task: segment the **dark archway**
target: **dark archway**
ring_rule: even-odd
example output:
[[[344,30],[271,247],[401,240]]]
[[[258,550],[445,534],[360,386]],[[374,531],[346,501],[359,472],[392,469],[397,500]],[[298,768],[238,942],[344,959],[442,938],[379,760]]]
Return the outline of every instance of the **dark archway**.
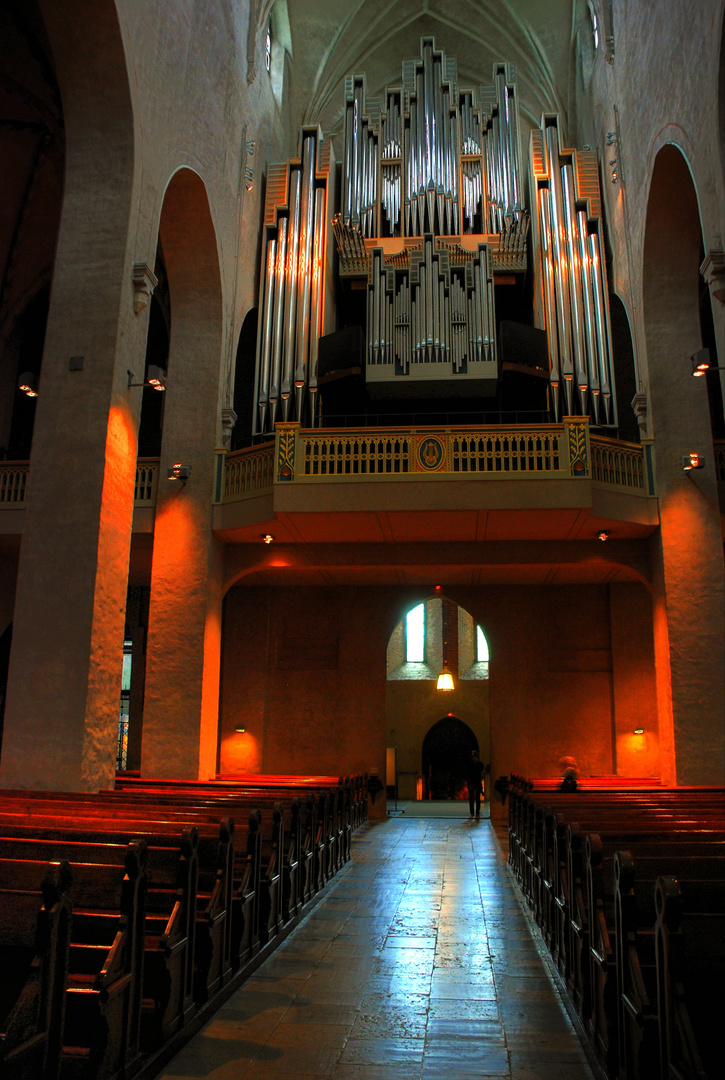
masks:
[[[631,329],[627,311],[620,297],[612,292],[609,297],[610,309],[610,320],[617,405],[618,429],[620,438],[632,442],[639,442],[639,426],[631,403],[637,391],[636,369]]]
[[[254,416],[256,405],[254,401],[256,348],[258,317],[258,308],[255,307],[248,312],[243,322],[239,337],[236,358],[233,405],[237,418],[232,435],[232,451],[249,445],[255,425]]]
[[[463,798],[465,794],[467,767],[472,750],[479,751],[479,743],[472,729],[456,716],[449,715],[444,717],[431,727],[423,740],[422,753],[422,773],[428,784],[430,797],[434,799],[454,799]]]

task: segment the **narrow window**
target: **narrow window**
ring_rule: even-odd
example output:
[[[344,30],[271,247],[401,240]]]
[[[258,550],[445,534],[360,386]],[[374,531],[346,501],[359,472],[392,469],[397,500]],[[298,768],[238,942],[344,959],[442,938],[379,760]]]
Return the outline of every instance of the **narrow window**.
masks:
[[[489,653],[487,641],[480,625],[478,625],[476,629],[476,662],[489,662]]]
[[[128,736],[132,654],[132,640],[124,640],[123,649],[122,680],[121,689],[116,767],[118,771],[127,769],[128,751]]]
[[[269,25],[266,32],[265,47],[265,67],[268,74],[271,70],[271,30]]]
[[[588,5],[591,23],[595,51],[598,47],[599,43],[599,37],[598,18],[593,3],[589,0],[588,1]]]
[[[422,602],[407,614],[405,623],[406,637],[406,662],[411,663],[423,663],[425,658],[425,606]]]

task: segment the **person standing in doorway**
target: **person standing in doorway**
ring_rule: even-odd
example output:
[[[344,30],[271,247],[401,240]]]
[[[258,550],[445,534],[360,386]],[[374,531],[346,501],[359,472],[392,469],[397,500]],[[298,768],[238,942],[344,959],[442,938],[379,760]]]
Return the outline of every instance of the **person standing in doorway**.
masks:
[[[469,806],[470,816],[474,817],[474,805],[475,807],[475,818],[480,818],[480,809],[482,790],[482,779],[484,767],[476,750],[472,750],[467,772],[467,783],[469,799]]]

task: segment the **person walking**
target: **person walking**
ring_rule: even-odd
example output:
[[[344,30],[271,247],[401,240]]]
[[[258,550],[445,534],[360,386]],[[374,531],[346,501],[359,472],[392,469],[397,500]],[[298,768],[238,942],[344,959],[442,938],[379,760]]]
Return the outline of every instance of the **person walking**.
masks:
[[[484,767],[476,750],[472,750],[467,772],[467,783],[469,799],[469,808],[470,816],[474,818],[474,805],[475,807],[475,819],[480,818],[480,812],[481,796],[483,792],[482,780]]]

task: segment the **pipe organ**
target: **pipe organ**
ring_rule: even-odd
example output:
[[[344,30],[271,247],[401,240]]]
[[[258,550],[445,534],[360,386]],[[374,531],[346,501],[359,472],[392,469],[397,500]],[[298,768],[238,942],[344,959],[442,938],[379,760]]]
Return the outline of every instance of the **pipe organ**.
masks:
[[[371,278],[368,299],[368,348],[366,378],[370,394],[374,396],[392,378],[402,377],[408,380],[407,385],[396,384],[396,393],[415,395],[421,385],[443,379],[450,381],[445,390],[454,397],[462,384],[452,382],[458,376],[466,376],[464,392],[484,394],[496,383],[497,373],[492,269],[489,247],[483,243],[462,265],[456,265],[447,246],[438,245],[434,236],[427,234],[418,247],[410,251],[408,266],[401,270],[386,262],[383,248],[373,248]]]
[[[321,334],[332,329],[331,290],[325,287],[332,260],[328,242],[327,218],[330,178],[334,171],[330,142],[323,139],[318,127],[302,127],[300,159],[269,168],[265,207],[262,272],[256,370],[257,431],[271,431],[278,420],[297,420],[315,425],[317,378],[316,373],[318,341]]]
[[[342,207],[335,224],[343,265],[349,245],[356,246],[355,232],[364,240],[389,237],[454,236],[491,233],[507,239],[509,248],[524,256],[527,221],[522,195],[517,91],[513,64],[495,64],[493,84],[476,90],[458,90],[456,61],[435,48],[434,38],[422,39],[421,58],[404,60],[401,87],[386,88],[382,97],[367,97],[364,75],[348,76],[345,89]]]
[[[423,38],[420,57],[403,61],[401,86],[386,89],[381,97],[367,97],[364,74],[347,77],[346,86],[341,210],[333,221],[342,276],[368,275],[366,382],[371,395],[494,394],[497,380],[493,269],[525,270],[528,217],[522,199],[517,92],[513,65],[496,64],[492,85],[473,90],[459,89],[455,61],[436,48],[433,38]]]
[[[459,88],[455,61],[436,48],[434,38],[422,38],[420,57],[403,61],[401,84],[368,97],[364,74],[346,78],[339,212],[331,220],[334,168],[331,147],[317,127],[302,127],[299,159],[268,169],[257,356],[257,432],[270,431],[278,419],[316,425],[318,338],[334,329],[331,237],[337,241],[339,276],[365,292],[365,314],[356,306],[351,324],[366,326],[365,389],[368,398],[495,396],[500,389],[494,286],[518,288],[518,304],[524,303],[521,274],[526,271],[529,214],[524,206],[519,147],[518,100],[514,66],[496,63],[491,84],[473,89]],[[524,405],[559,420],[562,415],[589,414],[597,426],[616,426],[611,336],[602,233],[601,202],[596,152],[561,149],[558,117],[549,114],[530,135],[530,191],[533,209],[534,324],[545,331],[549,355],[548,408],[540,387],[547,385],[545,367],[538,358],[503,364],[503,378],[525,398]],[[350,356],[335,371],[320,374],[324,394],[348,372],[360,382],[361,359]],[[530,312],[521,310],[520,323],[530,326]],[[357,399],[349,413],[365,411]]]
[[[550,365],[550,384],[553,409],[557,420],[561,414],[589,414],[596,425],[616,425],[608,297],[601,227],[601,202],[596,155],[594,151],[563,150],[560,145],[558,117],[544,116],[540,129],[531,133],[532,198],[536,198],[533,237],[537,260],[537,324],[547,330]]]

